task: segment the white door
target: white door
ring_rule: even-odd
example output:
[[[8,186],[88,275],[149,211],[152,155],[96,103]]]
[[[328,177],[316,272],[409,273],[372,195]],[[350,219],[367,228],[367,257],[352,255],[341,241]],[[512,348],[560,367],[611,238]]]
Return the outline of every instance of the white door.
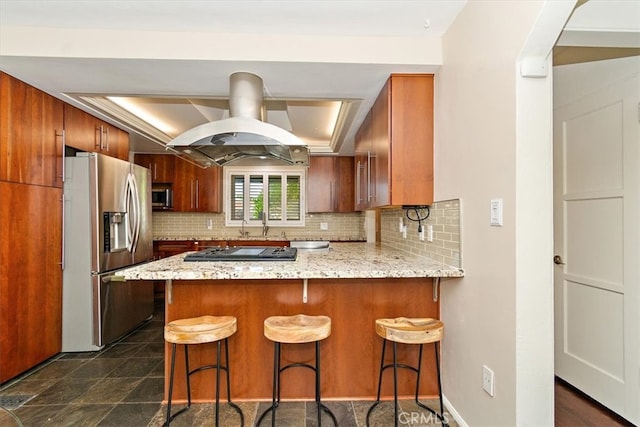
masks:
[[[640,340],[640,250],[640,131],[639,116],[640,82],[637,75],[603,87],[559,108],[554,111],[554,162],[555,318],[555,373],[560,377],[622,416],[637,424],[640,420],[640,353],[638,349]]]

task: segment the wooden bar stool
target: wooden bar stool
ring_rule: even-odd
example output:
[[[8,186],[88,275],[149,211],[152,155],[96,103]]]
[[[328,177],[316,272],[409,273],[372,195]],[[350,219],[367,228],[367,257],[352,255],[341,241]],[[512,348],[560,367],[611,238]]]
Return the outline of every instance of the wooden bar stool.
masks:
[[[244,417],[240,408],[231,401],[230,389],[228,344],[227,339],[237,331],[237,318],[230,316],[203,316],[194,318],[181,319],[170,322],[164,327],[164,337],[166,341],[172,344],[172,349],[169,390],[166,420],[164,425],[168,426],[174,418],[188,409],[191,404],[190,375],[208,369],[216,369],[216,404],[215,425],[219,426],[219,407],[220,369],[226,372],[228,404],[236,410],[240,416],[241,425],[244,426]],[[177,344],[184,344],[187,397],[187,406],[172,415],[171,409],[176,352]],[[215,365],[205,365],[190,371],[189,366],[188,345],[217,342],[217,357]],[[225,365],[221,364],[221,342],[225,343]]]
[[[417,375],[415,395],[416,404],[432,413],[442,422],[443,426],[447,425],[444,417],[442,392],[439,357],[439,343],[443,336],[444,325],[440,320],[428,318],[409,318],[401,317],[393,319],[377,319],[375,323],[376,333],[383,338],[383,342],[379,376],[377,398],[375,402],[369,409],[366,416],[366,426],[369,427],[369,417],[375,407],[380,403],[380,399],[383,371],[388,368],[393,367],[394,387],[394,404],[395,426],[398,426],[399,413],[397,382],[397,368],[404,368],[414,371]],[[439,414],[418,400],[420,379],[423,344],[434,343],[440,408]],[[416,367],[397,363],[397,343],[420,345],[418,363]],[[384,365],[385,351],[387,341],[393,342],[393,363]]]
[[[273,382],[272,404],[259,418],[256,426],[260,425],[267,413],[272,412],[272,426],[275,426],[276,410],[280,402],[280,373],[291,367],[304,367],[315,371],[315,399],[317,406],[317,424],[321,427],[321,410],[327,412],[331,417],[335,426],[339,425],[334,415],[326,406],[321,403],[320,370],[320,341],[328,337],[331,332],[331,319],[326,316],[309,316],[302,314],[291,316],[274,316],[267,318],[264,322],[264,334],[266,338],[274,342],[274,359]],[[315,367],[305,363],[294,363],[281,367],[280,358],[281,344],[297,344],[315,342]]]

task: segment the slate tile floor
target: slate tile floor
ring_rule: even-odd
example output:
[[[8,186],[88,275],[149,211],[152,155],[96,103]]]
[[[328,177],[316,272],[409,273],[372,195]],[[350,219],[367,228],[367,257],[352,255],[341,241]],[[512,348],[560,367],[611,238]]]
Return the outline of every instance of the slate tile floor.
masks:
[[[158,427],[163,425],[166,407],[162,405],[164,376],[163,303],[159,299],[153,318],[129,335],[99,352],[75,353],[63,353],[0,387],[0,405],[12,411],[26,427],[55,426],[75,426]],[[277,426],[282,427],[313,427],[317,425],[315,404],[311,402],[282,402],[277,413]],[[371,401],[329,401],[324,403],[331,408],[341,427],[365,427],[365,417]],[[171,422],[173,427],[214,425],[214,404],[193,404],[191,408]],[[405,426],[430,426],[440,425],[428,413],[416,411],[411,402],[403,402],[402,407],[410,414],[399,424]],[[371,427],[385,427],[393,425],[393,406],[391,402],[382,402],[371,417]],[[246,426],[253,426],[258,417],[268,406],[269,402],[236,402],[243,410]],[[221,425],[227,427],[240,426],[238,414],[221,402]],[[322,424],[332,426],[328,415],[323,413]],[[261,425],[270,426],[270,414]],[[450,418],[450,426],[455,427],[455,422]],[[4,427],[0,417],[0,427]]]

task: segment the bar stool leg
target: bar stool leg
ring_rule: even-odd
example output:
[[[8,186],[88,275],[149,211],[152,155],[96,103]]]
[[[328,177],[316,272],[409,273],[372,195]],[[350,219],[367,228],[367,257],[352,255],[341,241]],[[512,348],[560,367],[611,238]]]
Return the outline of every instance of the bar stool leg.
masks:
[[[384,361],[386,346],[386,341],[387,340],[383,339],[383,343],[381,357],[380,367],[379,372],[378,387],[376,400],[372,406],[369,409],[366,416],[366,427],[369,427],[369,419],[370,415],[373,410],[380,402],[381,387],[382,381],[382,377],[384,369]]]
[[[220,377],[221,361],[221,340],[217,341],[216,374],[216,392],[215,413],[216,411],[215,418],[215,425],[218,426],[219,424],[219,411],[220,407],[219,402]],[[228,377],[228,371],[227,374]]]
[[[443,427],[447,427],[449,425],[445,422],[444,415],[444,409],[442,393],[441,374],[439,356],[439,346],[437,340],[434,344],[436,367],[440,408],[440,412],[438,413],[418,400],[419,388],[422,358],[423,344],[420,344],[419,357],[417,368],[413,368],[417,373],[417,378],[415,400],[417,405],[427,410],[437,417],[442,423]]]
[[[280,401],[280,343],[274,340],[274,361],[272,395],[272,403],[271,407],[266,409],[261,415],[258,419],[255,426],[260,426],[265,416],[271,411],[272,417],[272,421],[271,423],[272,427],[275,427],[276,412],[276,408]]]
[[[442,392],[441,375],[440,367],[439,352],[439,346],[438,342],[434,342],[436,363],[437,377],[439,394],[440,410],[440,416],[443,426],[448,426],[444,419],[444,409]]]
[[[315,372],[315,377],[316,385],[315,383],[316,393],[317,413],[317,417],[318,427],[321,427],[321,408],[322,410],[320,392],[321,394],[320,379],[320,358],[319,341],[316,341],[315,346],[316,365]]]
[[[419,348],[419,352],[418,363],[416,372],[417,372],[416,386],[415,395],[415,399],[416,403],[420,403],[418,402],[419,394],[419,388],[421,373],[422,356],[423,352],[423,344],[420,344]]]
[[[188,345],[186,344],[184,345],[185,359],[185,365],[186,381],[187,393],[188,401],[187,408],[189,408],[191,404],[191,398],[190,377],[189,362],[188,349]]]
[[[398,425],[398,420],[399,416],[398,412],[399,406],[398,400],[397,381],[397,366],[398,368],[397,359],[397,344],[394,340],[393,345],[393,368],[394,390],[394,426],[397,427]]]
[[[177,344],[173,343],[172,346],[172,351],[170,375],[170,380],[168,398],[166,419],[164,425],[169,426],[172,420],[178,415],[185,411],[190,407],[191,403],[190,378],[188,359],[188,346],[185,344],[185,366],[187,394],[187,406],[181,409],[173,415],[171,413],[171,409],[173,390],[174,380],[175,364]]]
[[[170,369],[170,381],[168,395],[168,399],[166,419],[164,425],[169,426],[171,414],[171,407],[173,387],[174,378],[175,364],[176,348],[176,344],[172,344],[171,368]]]

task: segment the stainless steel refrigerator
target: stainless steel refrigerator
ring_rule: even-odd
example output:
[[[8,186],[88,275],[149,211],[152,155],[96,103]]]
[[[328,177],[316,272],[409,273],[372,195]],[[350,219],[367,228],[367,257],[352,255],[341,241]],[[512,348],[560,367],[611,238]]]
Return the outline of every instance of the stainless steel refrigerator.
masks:
[[[151,260],[153,256],[151,213],[151,184],[150,171],[143,167],[96,153],[79,153],[74,157],[65,158],[64,210],[63,315],[62,352],[96,351],[127,333],[153,315],[154,301],[152,282],[120,281],[114,273],[119,269]]]

